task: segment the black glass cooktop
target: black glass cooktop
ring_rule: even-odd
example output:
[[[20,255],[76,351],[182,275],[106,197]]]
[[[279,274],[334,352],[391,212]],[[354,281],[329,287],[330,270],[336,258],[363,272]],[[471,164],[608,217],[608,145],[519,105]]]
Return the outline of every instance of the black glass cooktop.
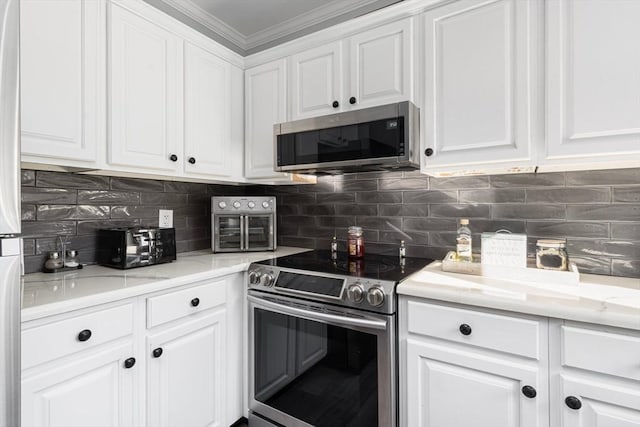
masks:
[[[367,254],[364,258],[356,260],[348,258],[346,253],[338,252],[336,259],[332,259],[330,251],[322,250],[316,250],[257,262],[256,264],[270,265],[275,267],[340,275],[360,277],[371,279],[400,282],[410,275],[420,270],[434,260],[426,258],[413,258],[407,257],[402,260],[397,256],[390,256]]]

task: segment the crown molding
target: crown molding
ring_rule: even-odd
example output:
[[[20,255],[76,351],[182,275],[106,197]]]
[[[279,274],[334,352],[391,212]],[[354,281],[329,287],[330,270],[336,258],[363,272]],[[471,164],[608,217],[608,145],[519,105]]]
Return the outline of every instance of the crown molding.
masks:
[[[299,15],[248,36],[246,39],[245,51],[279,39],[295,33],[309,27],[313,26],[359,9],[377,1],[378,0],[333,0],[322,6]]]
[[[222,37],[228,40],[243,50],[246,50],[246,37],[241,33],[201,8],[191,1],[179,0],[161,0],[161,1],[192,19]]]
[[[246,36],[216,17],[212,15],[191,1],[181,0],[159,0],[202,25],[216,34],[234,44],[243,51],[258,47],[264,44],[283,38],[312,26],[320,24],[364,7],[380,0],[333,0],[322,6],[255,33]]]

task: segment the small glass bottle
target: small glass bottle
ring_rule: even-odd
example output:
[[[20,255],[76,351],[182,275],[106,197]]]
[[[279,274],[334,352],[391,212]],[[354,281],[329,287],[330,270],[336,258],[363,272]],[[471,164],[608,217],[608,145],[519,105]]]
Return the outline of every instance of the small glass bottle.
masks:
[[[473,261],[472,254],[472,239],[471,232],[469,226],[469,220],[466,218],[460,218],[460,225],[457,231],[456,248],[457,261],[471,262]]]
[[[347,242],[348,254],[349,258],[362,258],[364,255],[364,242],[363,231],[361,227],[351,226],[348,230],[348,237]]]
[[[337,257],[337,239],[334,235],[331,244],[331,258],[335,260]]]
[[[80,263],[79,264],[78,254],[76,250],[69,250],[67,251],[66,252],[66,256],[64,262],[64,266],[67,267],[72,268],[76,268],[78,267]]]
[[[402,240],[399,249],[399,257],[402,259],[406,257],[406,253],[405,242],[406,241]]]
[[[63,262],[61,258],[60,260],[60,254],[56,251],[51,251],[53,252],[49,252],[48,258],[45,262],[45,269],[49,270],[53,270],[58,269],[63,267]]]
[[[562,271],[566,271],[568,268],[568,257],[565,240],[547,239],[542,239],[537,241],[536,248],[536,267],[540,269],[544,269]]]

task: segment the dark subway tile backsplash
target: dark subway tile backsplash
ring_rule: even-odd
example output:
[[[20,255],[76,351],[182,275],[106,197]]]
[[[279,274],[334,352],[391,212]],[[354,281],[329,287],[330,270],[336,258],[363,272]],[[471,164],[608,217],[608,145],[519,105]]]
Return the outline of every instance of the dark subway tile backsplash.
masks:
[[[567,238],[570,257],[583,272],[640,278],[640,168],[622,170],[437,178],[427,177],[416,172],[378,172],[319,177],[317,184],[293,186],[249,186],[219,185],[22,170],[23,205],[22,210],[26,272],[41,270],[47,252],[58,248],[58,236],[65,236],[71,248],[78,250],[83,263],[95,262],[96,232],[99,228],[132,225],[158,225],[158,209],[173,209],[178,252],[210,248],[210,197],[216,195],[275,195],[278,201],[278,245],[328,249],[333,236],[337,236],[340,249],[344,251],[348,225],[358,225],[364,228],[367,252],[395,255],[401,239],[405,241],[408,256],[440,258],[454,248],[458,217],[469,217],[474,238],[474,247],[479,248],[480,233],[501,230],[527,234],[531,253],[538,238]]]
[[[132,226],[157,226],[159,209],[173,209],[178,252],[211,248],[210,198],[214,195],[243,195],[246,187],[239,186],[213,185],[132,178],[124,178],[28,170],[22,170],[22,224],[25,259],[25,273],[41,271],[48,252],[61,249],[60,238],[66,239],[66,248],[78,250],[81,262],[90,264],[96,261],[97,231],[101,228]]]
[[[316,185],[277,187],[249,187],[247,191],[253,194],[276,194],[278,202],[279,244],[328,249],[334,232],[344,250],[348,225],[358,225],[364,228],[367,252],[396,254],[400,241],[405,240],[408,255],[440,258],[455,247],[457,218],[469,216],[476,250],[480,247],[480,233],[504,230],[528,235],[530,255],[534,252],[537,238],[567,238],[570,256],[583,272],[608,275],[640,277],[640,169],[635,169],[536,174],[522,174],[437,178],[423,176],[416,172],[366,173],[319,177]],[[310,217],[316,216],[315,224]]]

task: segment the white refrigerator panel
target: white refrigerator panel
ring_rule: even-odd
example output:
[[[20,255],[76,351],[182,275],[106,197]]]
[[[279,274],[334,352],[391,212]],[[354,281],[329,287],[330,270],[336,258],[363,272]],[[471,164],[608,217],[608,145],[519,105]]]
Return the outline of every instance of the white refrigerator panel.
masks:
[[[0,426],[20,426],[20,318],[22,289],[20,279],[20,256],[0,256]]]
[[[19,20],[19,0],[0,0],[0,235],[11,235],[20,233],[20,163],[19,124],[19,65],[18,56],[19,44],[18,40],[19,34],[18,26]]]

